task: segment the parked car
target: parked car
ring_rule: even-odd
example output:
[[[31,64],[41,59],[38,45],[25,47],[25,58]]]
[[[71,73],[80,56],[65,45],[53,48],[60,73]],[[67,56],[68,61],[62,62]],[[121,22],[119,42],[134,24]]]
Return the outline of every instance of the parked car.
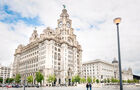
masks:
[[[11,85],[6,85],[7,88],[11,88],[13,86]]]
[[[24,86],[20,84],[19,86],[20,88]]]
[[[16,86],[15,84],[15,88],[19,88],[19,87],[18,83]]]
[[[0,84],[0,87],[2,87],[2,84]]]
[[[13,89],[16,85],[14,84],[12,84]]]
[[[39,88],[39,85],[37,84],[36,83],[35,87]]]

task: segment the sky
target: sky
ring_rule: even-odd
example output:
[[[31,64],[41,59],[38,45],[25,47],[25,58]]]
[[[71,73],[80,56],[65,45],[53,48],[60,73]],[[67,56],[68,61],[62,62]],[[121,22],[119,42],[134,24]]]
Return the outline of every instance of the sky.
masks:
[[[116,57],[117,59],[117,37],[116,26],[113,22],[113,18],[120,17],[123,19],[119,25],[120,31],[120,40],[121,52],[122,68],[125,70],[130,67],[132,68],[134,74],[140,75],[140,24],[140,0],[83,0],[11,0],[0,0],[0,63],[3,65],[8,65],[13,62],[14,58],[14,54],[15,50],[19,44],[27,45],[29,42],[29,38],[36,26],[39,34],[41,34],[43,30],[47,27],[54,29],[57,27],[57,19],[59,19],[63,8],[62,5],[65,4],[69,15],[72,22],[72,27],[74,28],[74,32],[77,36],[77,40],[78,40],[82,47],[83,52],[82,57],[82,62],[92,60],[99,59],[110,62]]]

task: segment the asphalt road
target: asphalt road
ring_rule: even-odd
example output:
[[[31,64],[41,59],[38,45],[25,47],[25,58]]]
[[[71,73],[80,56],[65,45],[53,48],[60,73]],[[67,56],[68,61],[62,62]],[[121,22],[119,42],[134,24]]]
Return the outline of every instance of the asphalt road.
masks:
[[[86,88],[80,87],[44,87],[40,88],[26,88],[25,90],[88,90]],[[92,88],[92,90],[119,90],[119,88]],[[5,88],[0,88],[0,90],[24,90],[23,88],[7,88],[9,89]],[[140,86],[138,89],[138,87],[136,88],[125,88],[122,90],[140,90]]]

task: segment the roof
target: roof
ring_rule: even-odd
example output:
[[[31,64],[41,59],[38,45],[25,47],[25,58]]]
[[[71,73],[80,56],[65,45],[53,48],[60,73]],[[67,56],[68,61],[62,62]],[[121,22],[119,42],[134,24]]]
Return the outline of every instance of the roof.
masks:
[[[117,60],[113,60],[112,63],[118,63],[118,61]]]
[[[113,65],[114,64],[104,61],[105,60],[95,59],[97,60],[93,60],[82,63],[84,64],[97,63],[104,63],[109,65]]]
[[[133,79],[135,79],[140,80],[140,76],[137,75],[133,75]]]

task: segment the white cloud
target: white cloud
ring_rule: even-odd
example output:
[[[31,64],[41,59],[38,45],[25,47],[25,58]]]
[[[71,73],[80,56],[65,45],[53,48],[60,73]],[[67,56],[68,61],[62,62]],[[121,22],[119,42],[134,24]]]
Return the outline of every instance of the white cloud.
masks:
[[[122,18],[122,21],[120,25],[120,32],[121,46],[122,64],[124,68],[129,66],[133,68],[135,73],[140,75],[139,71],[140,67],[135,67],[139,62],[140,64],[139,58],[140,60],[139,52],[140,54],[140,39],[139,41],[140,35],[140,30],[139,32],[140,24],[139,26],[140,20],[140,11],[139,13],[140,7],[139,5],[140,1],[138,0],[106,0],[108,1],[100,0],[29,0],[13,0],[12,2],[9,0],[5,0],[4,3],[8,5],[10,9],[19,13],[24,17],[30,17],[32,18],[36,16],[39,16],[41,22],[47,27],[48,26],[52,26],[50,27],[55,28],[57,24],[57,19],[58,19],[61,12],[62,6],[62,4],[65,4],[73,24],[72,26],[76,29],[76,28],[80,28],[80,30],[75,32],[79,41],[82,45],[83,49],[83,61],[97,59],[95,58],[104,59],[110,61],[115,57],[117,57],[117,44],[116,31],[116,27],[113,23],[113,19],[118,16]],[[0,39],[1,41],[2,48],[0,48],[1,59],[7,59],[5,60],[13,59],[12,55],[14,51],[14,50],[17,46],[17,44],[26,42],[27,43],[32,31],[33,27],[27,25],[22,22],[17,22],[19,23],[7,24],[0,23],[0,30],[4,31],[0,33],[2,35]],[[10,27],[14,27],[16,31],[9,31]],[[38,27],[39,31],[40,34],[41,32],[43,27]],[[94,25],[93,26],[93,28],[90,28],[90,25]],[[8,47],[10,44],[10,48]]]

